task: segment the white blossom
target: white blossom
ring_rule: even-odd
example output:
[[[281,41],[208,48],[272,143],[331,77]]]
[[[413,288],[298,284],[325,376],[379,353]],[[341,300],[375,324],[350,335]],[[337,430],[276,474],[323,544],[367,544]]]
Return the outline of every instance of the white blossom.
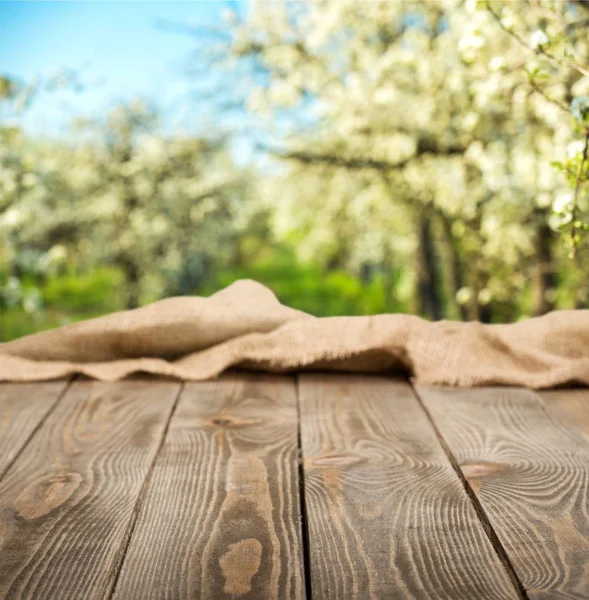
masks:
[[[67,255],[67,249],[64,245],[60,244],[55,244],[57,245],[52,246],[49,252],[49,256],[50,260],[54,263],[58,263],[62,262],[66,259]]]
[[[553,203],[552,208],[555,213],[564,213],[571,210],[573,206],[573,198],[572,194],[568,193],[557,196]]]
[[[461,305],[465,305],[472,301],[473,295],[473,290],[469,287],[462,287],[457,291],[456,296],[456,301]]]
[[[0,216],[0,227],[4,228],[5,227],[9,229],[18,227],[25,221],[27,217],[24,211],[18,208],[14,207],[7,210],[4,215]]]
[[[550,40],[544,31],[540,30],[536,30],[531,34],[530,39],[530,47],[534,50],[539,50],[550,43]]]
[[[584,142],[581,140],[577,140],[570,143],[567,147],[567,156],[570,158],[574,158],[578,155],[582,153],[584,148]]]
[[[491,301],[493,296],[491,290],[487,289],[489,288],[485,288],[479,291],[477,298],[479,304],[483,306],[488,305]]]
[[[494,71],[498,71],[502,69],[505,65],[505,58],[502,56],[494,56],[489,63],[489,66],[490,70]]]

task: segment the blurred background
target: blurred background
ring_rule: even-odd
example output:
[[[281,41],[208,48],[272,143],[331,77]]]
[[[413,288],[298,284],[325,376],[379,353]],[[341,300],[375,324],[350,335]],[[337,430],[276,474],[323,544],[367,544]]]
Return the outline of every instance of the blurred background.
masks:
[[[2,1],[1,6],[0,147],[0,340],[4,340],[176,295],[208,295],[240,278],[252,278],[270,287],[282,302],[318,316],[409,311],[425,318],[508,322],[560,308],[586,308],[589,300],[589,159],[589,1],[540,0],[504,1],[449,0],[265,1],[244,0],[237,2],[53,2]]]

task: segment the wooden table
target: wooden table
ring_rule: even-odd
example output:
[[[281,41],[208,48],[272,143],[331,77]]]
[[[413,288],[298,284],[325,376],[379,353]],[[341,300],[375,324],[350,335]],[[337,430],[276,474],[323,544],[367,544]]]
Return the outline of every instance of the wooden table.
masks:
[[[589,389],[536,392],[514,388],[451,389],[414,386],[401,378],[319,374],[284,376],[232,372],[210,383],[185,383],[143,376],[109,384],[82,378],[31,384],[0,384],[0,598],[76,599],[283,598],[347,599],[392,598],[454,599],[589,598]]]

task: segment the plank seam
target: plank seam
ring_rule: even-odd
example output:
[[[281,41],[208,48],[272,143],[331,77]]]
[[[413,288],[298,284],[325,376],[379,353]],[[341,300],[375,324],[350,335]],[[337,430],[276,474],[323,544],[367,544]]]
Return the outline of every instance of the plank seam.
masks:
[[[297,417],[297,458],[298,470],[299,498],[301,521],[301,529],[303,560],[305,591],[306,600],[312,600],[311,573],[310,546],[310,539],[308,515],[308,511],[306,499],[305,484],[304,461],[302,441],[301,411],[300,394],[300,376],[296,374],[295,379]]]
[[[56,409],[58,405],[62,400],[66,393],[70,388],[72,384],[80,375],[76,374],[69,379],[67,384],[57,396],[52,405],[44,416],[34,428],[33,428],[24,444],[0,474],[0,483],[31,442],[37,433],[45,423],[49,417]]]
[[[476,494],[466,479],[458,462],[436,424],[431,414],[422,399],[417,389],[412,384],[411,387],[418,403],[424,412],[432,427],[438,440],[452,467],[461,482],[467,496],[471,502],[484,531],[499,559],[503,565],[510,579],[515,587],[520,600],[529,600],[525,587],[519,578],[513,564],[510,559],[508,554],[493,527],[490,520]]]
[[[115,592],[125,558],[127,554],[140,511],[141,511],[157,461],[164,445],[174,415],[178,406],[180,398],[185,386],[184,382],[180,382],[179,388],[166,422],[157,448],[145,478],[143,482],[124,536],[116,558],[110,571],[109,578],[113,581],[106,590],[104,598],[110,600]]]

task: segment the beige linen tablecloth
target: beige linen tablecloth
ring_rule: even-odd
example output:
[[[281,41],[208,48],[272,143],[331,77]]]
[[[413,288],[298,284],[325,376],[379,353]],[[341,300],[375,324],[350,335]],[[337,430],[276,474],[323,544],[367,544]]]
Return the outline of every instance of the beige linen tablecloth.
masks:
[[[33,381],[59,378],[76,372],[98,379],[112,381],[138,371],[175,377],[185,380],[202,380],[212,378],[231,366],[276,372],[313,369],[358,372],[404,371],[422,383],[468,387],[492,384],[520,385],[532,388],[547,388],[569,383],[589,384],[589,310],[556,311],[544,316],[509,324],[490,325],[443,321],[432,323],[411,315],[387,314],[373,316],[318,318],[281,305],[270,290],[252,280],[241,280],[208,298],[192,297],[168,298],[141,308],[120,312],[20,338],[0,345],[0,381]]]

